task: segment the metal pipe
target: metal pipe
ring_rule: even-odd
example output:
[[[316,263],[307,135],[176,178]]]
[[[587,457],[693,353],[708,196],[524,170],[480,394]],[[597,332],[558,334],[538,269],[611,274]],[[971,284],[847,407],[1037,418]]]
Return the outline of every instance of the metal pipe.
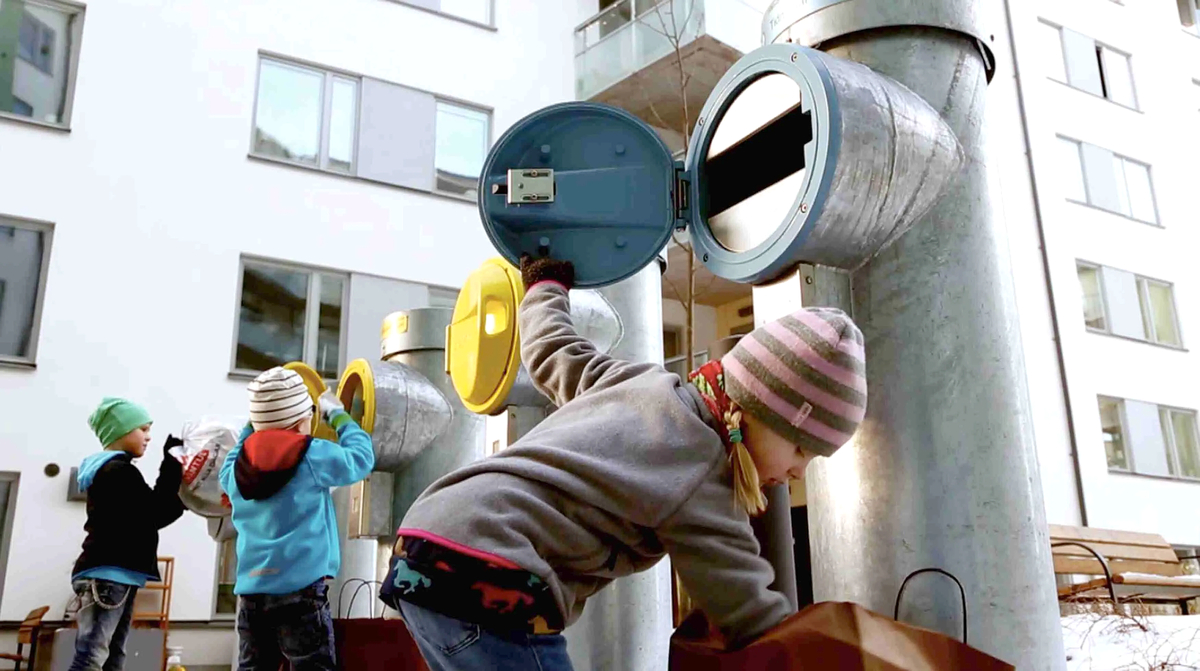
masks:
[[[565,632],[572,661],[578,671],[607,671],[611,670],[650,671],[666,670],[668,664],[669,640],[673,628],[671,601],[671,574],[669,562],[663,561],[650,570],[617,580],[590,599],[579,621]],[[621,316],[623,334],[612,350],[613,355],[624,360],[663,363],[661,282],[659,264],[651,264],[627,280],[598,290]]]
[[[1016,53],[1015,40],[1010,0],[1003,0],[1013,75],[1020,114],[1020,119],[1027,166],[1030,176],[1031,191],[1034,204],[1034,215],[1049,304],[1051,322],[1060,382],[1065,404],[1065,412],[1075,483],[1081,526],[1089,526],[1075,424],[1072,410],[1070,391],[1068,383],[1056,301],[1051,275],[1051,266],[1046,242],[1044,222],[1039,183],[1035,177],[1030,134],[1028,123],[1028,111]]]
[[[897,19],[892,27],[830,33],[820,46],[828,53],[860,62],[904,84],[936,108],[956,134],[966,160],[958,179],[931,210],[906,234],[852,275],[853,313],[866,338],[870,395],[866,418],[856,438],[832,458],[818,459],[809,469],[807,482],[815,598],[858,602],[877,612],[887,612],[905,575],[926,565],[945,569],[963,580],[973,611],[974,646],[1024,669],[1062,669],[1065,665],[1049,541],[1033,436],[1006,231],[995,219],[988,189],[984,106],[989,64],[978,39],[945,27],[920,27]],[[909,588],[914,597],[908,621],[953,635],[961,630],[959,596],[931,582]],[[953,0],[919,3],[854,0],[832,8],[904,12],[979,12],[979,2]],[[798,13],[800,23],[820,24],[821,9]]]

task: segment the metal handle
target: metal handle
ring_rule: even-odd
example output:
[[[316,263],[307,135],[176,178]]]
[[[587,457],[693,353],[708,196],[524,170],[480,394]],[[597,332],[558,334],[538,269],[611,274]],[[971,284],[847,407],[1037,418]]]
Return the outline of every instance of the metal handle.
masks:
[[[909,581],[916,576],[926,573],[937,573],[950,578],[959,588],[961,599],[963,617],[962,642],[967,645],[968,637],[968,611],[965,590],[961,582],[952,574],[940,568],[932,567],[928,567],[911,572],[903,581],[898,591],[894,606],[894,610],[893,619],[899,621],[899,609],[903,594]]]
[[[1070,541],[1065,541],[1051,544],[1052,549],[1057,547],[1072,546],[1078,547],[1087,551],[1095,557],[1102,567],[1108,589],[1114,605],[1114,613],[1117,609],[1118,601],[1113,584],[1111,570],[1106,559],[1097,551],[1093,548],[1083,543]]]

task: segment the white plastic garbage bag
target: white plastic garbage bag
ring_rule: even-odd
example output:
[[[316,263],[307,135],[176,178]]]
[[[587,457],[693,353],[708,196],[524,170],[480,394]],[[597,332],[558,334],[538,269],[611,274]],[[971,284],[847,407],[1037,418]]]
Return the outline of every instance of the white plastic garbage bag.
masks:
[[[219,483],[219,473],[226,456],[235,445],[244,422],[222,418],[205,417],[197,421],[185,423],[180,436],[184,446],[173,448],[172,454],[183,463],[183,481],[180,488],[180,499],[187,508],[199,515],[209,518],[221,518],[230,515],[230,504]]]

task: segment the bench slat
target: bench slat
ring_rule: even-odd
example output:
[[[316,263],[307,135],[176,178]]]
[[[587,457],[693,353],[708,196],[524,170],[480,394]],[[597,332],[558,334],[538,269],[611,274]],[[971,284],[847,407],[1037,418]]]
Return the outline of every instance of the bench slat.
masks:
[[[1074,527],[1058,525],[1049,525],[1049,531],[1051,542],[1064,541],[1075,541],[1109,543],[1113,544],[1154,547],[1170,547],[1165,538],[1157,534],[1100,529],[1088,527]]]
[[[1172,564],[1159,562],[1111,560],[1108,564],[1114,573],[1126,572],[1131,573],[1141,573],[1161,575],[1170,577],[1182,575],[1182,567],[1179,563]],[[1054,570],[1056,574],[1070,574],[1103,575],[1101,564],[1094,559],[1086,559],[1074,557],[1055,555],[1054,560]]]
[[[1082,542],[1096,550],[1107,559],[1140,560],[1178,564],[1179,560],[1173,549],[1169,547],[1155,547],[1120,545],[1108,543],[1081,541],[1075,542]],[[1074,556],[1087,557],[1091,556],[1087,551],[1076,546],[1052,547],[1052,551],[1055,556]]]

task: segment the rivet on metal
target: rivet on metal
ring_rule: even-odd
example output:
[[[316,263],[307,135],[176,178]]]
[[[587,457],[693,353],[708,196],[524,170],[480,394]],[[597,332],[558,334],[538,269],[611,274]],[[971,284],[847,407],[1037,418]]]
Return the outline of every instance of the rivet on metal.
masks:
[[[548,247],[550,243],[550,239],[544,236],[539,239],[539,246]]]
[[[551,149],[550,145],[546,144],[543,144],[540,149],[542,154],[549,154],[551,153]]]
[[[800,208],[801,213],[807,213],[809,209],[809,207],[807,203],[801,203]]]
[[[618,155],[624,155],[626,150],[624,145],[620,144],[615,146],[615,153]]]
[[[697,126],[703,126],[705,121],[704,117],[700,117],[697,121]]]
[[[809,285],[811,285],[815,282],[812,276],[806,276],[805,279],[805,283]]]
[[[617,248],[625,248],[627,245],[627,239],[623,236],[618,236],[616,239],[615,244]]]
[[[792,62],[796,62],[798,59],[798,54],[794,53],[792,53],[790,59]]]

